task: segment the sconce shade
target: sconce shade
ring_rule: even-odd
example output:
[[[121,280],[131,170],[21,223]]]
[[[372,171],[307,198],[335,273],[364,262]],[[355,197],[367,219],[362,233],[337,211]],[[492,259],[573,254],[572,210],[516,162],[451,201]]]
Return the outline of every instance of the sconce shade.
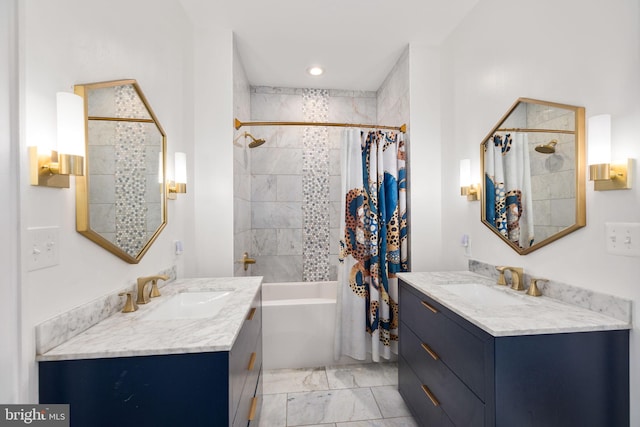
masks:
[[[471,185],[471,163],[470,159],[462,159],[459,166],[460,180],[460,187],[467,187]]]
[[[172,200],[176,200],[176,194],[183,193],[187,193],[187,177],[186,154],[181,152],[176,152],[174,158],[174,173],[175,181],[169,181],[167,188],[168,188],[167,195],[168,199]]]
[[[85,157],[85,137],[84,114],[84,102],[82,97],[71,93],[63,92],[57,92],[57,150],[59,154],[79,156]]]
[[[591,165],[602,164],[606,163],[607,164],[611,163],[611,116],[606,114],[590,117],[588,123],[588,164]]]
[[[607,114],[590,117],[588,123],[588,152],[589,180],[594,182],[594,191],[601,191],[627,189],[631,188],[631,161],[629,158],[626,163],[611,164],[611,116]]]
[[[29,146],[30,181],[31,185],[58,188],[69,188],[69,175],[84,176],[85,134],[84,101],[82,97],[71,93],[59,92],[56,96],[57,147],[48,154],[38,153],[38,146]]]
[[[175,179],[176,183],[181,184],[187,184],[187,173],[186,158],[186,154],[182,152],[175,152]]]

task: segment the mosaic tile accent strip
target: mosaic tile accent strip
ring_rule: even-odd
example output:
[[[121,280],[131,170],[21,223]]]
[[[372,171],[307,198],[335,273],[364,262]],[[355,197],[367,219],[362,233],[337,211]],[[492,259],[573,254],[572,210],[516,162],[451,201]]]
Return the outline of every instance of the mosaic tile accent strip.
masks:
[[[303,174],[302,178],[303,190],[303,281],[329,281],[330,269],[330,227],[329,146],[328,129],[324,127],[312,126],[304,128],[303,143]],[[305,121],[318,122],[328,122],[329,104],[329,90],[317,89],[303,89],[303,113]]]
[[[146,133],[143,123],[127,122],[117,122],[115,146],[115,194],[116,216],[116,245],[134,257],[141,251],[147,241],[146,228],[147,207],[145,198],[146,188],[146,158],[145,139]],[[149,114],[132,86],[126,85],[117,87],[116,94],[116,117],[128,118],[133,117],[143,117]]]

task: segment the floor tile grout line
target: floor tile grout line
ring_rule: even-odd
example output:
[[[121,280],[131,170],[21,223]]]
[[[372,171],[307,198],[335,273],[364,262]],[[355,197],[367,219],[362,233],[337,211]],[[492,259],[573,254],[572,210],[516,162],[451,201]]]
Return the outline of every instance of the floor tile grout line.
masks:
[[[371,393],[375,403],[378,408],[379,411],[381,415],[382,420],[383,419],[385,418],[382,410],[378,401],[378,400],[373,392],[372,387],[369,387]]]
[[[288,391],[285,395],[285,427],[286,427],[289,425],[288,414],[289,399],[289,395]]]

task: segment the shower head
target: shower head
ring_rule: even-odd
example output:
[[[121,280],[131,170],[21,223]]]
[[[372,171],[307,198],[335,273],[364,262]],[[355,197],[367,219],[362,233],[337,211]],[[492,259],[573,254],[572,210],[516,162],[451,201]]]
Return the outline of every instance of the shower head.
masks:
[[[234,145],[242,147],[242,145],[237,143],[237,141],[240,137],[244,137],[245,139],[248,137],[252,139],[252,140],[248,145],[249,148],[254,148],[259,146],[265,143],[267,141],[264,139],[257,139],[247,132],[243,133],[245,134],[240,134],[233,142]]]
[[[266,140],[261,138],[259,139],[254,138],[252,135],[247,132],[245,133],[245,137],[247,136],[251,138],[253,140],[248,145],[249,148],[254,148],[259,146],[265,143],[267,141]]]
[[[558,141],[554,139],[555,140],[552,140],[546,144],[542,144],[535,147],[535,151],[545,154],[550,154],[555,153],[555,145],[556,147]]]

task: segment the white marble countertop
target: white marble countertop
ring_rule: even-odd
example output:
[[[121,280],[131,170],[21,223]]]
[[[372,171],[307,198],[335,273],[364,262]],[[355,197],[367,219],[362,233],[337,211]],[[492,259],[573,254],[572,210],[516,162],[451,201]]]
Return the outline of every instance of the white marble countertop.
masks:
[[[181,279],[160,288],[162,296],[151,300],[148,304],[140,305],[137,311],[130,313],[116,313],[42,355],[37,355],[36,361],[47,361],[157,355],[204,352],[229,351],[233,344],[250,309],[251,303],[261,287],[262,277],[237,277],[235,278],[213,278]],[[160,306],[169,296],[187,290],[233,290],[228,302],[216,316],[210,318],[159,320],[145,320],[144,316]]]
[[[528,296],[522,291],[516,291],[507,286],[499,286],[492,279],[467,271],[416,273],[399,273],[398,277],[411,286],[495,337],[597,331],[631,329],[630,323],[554,299],[543,296],[538,297]],[[497,291],[515,298],[517,302],[513,305],[483,306],[473,303],[467,298],[447,291],[447,284],[475,283],[487,286]]]

